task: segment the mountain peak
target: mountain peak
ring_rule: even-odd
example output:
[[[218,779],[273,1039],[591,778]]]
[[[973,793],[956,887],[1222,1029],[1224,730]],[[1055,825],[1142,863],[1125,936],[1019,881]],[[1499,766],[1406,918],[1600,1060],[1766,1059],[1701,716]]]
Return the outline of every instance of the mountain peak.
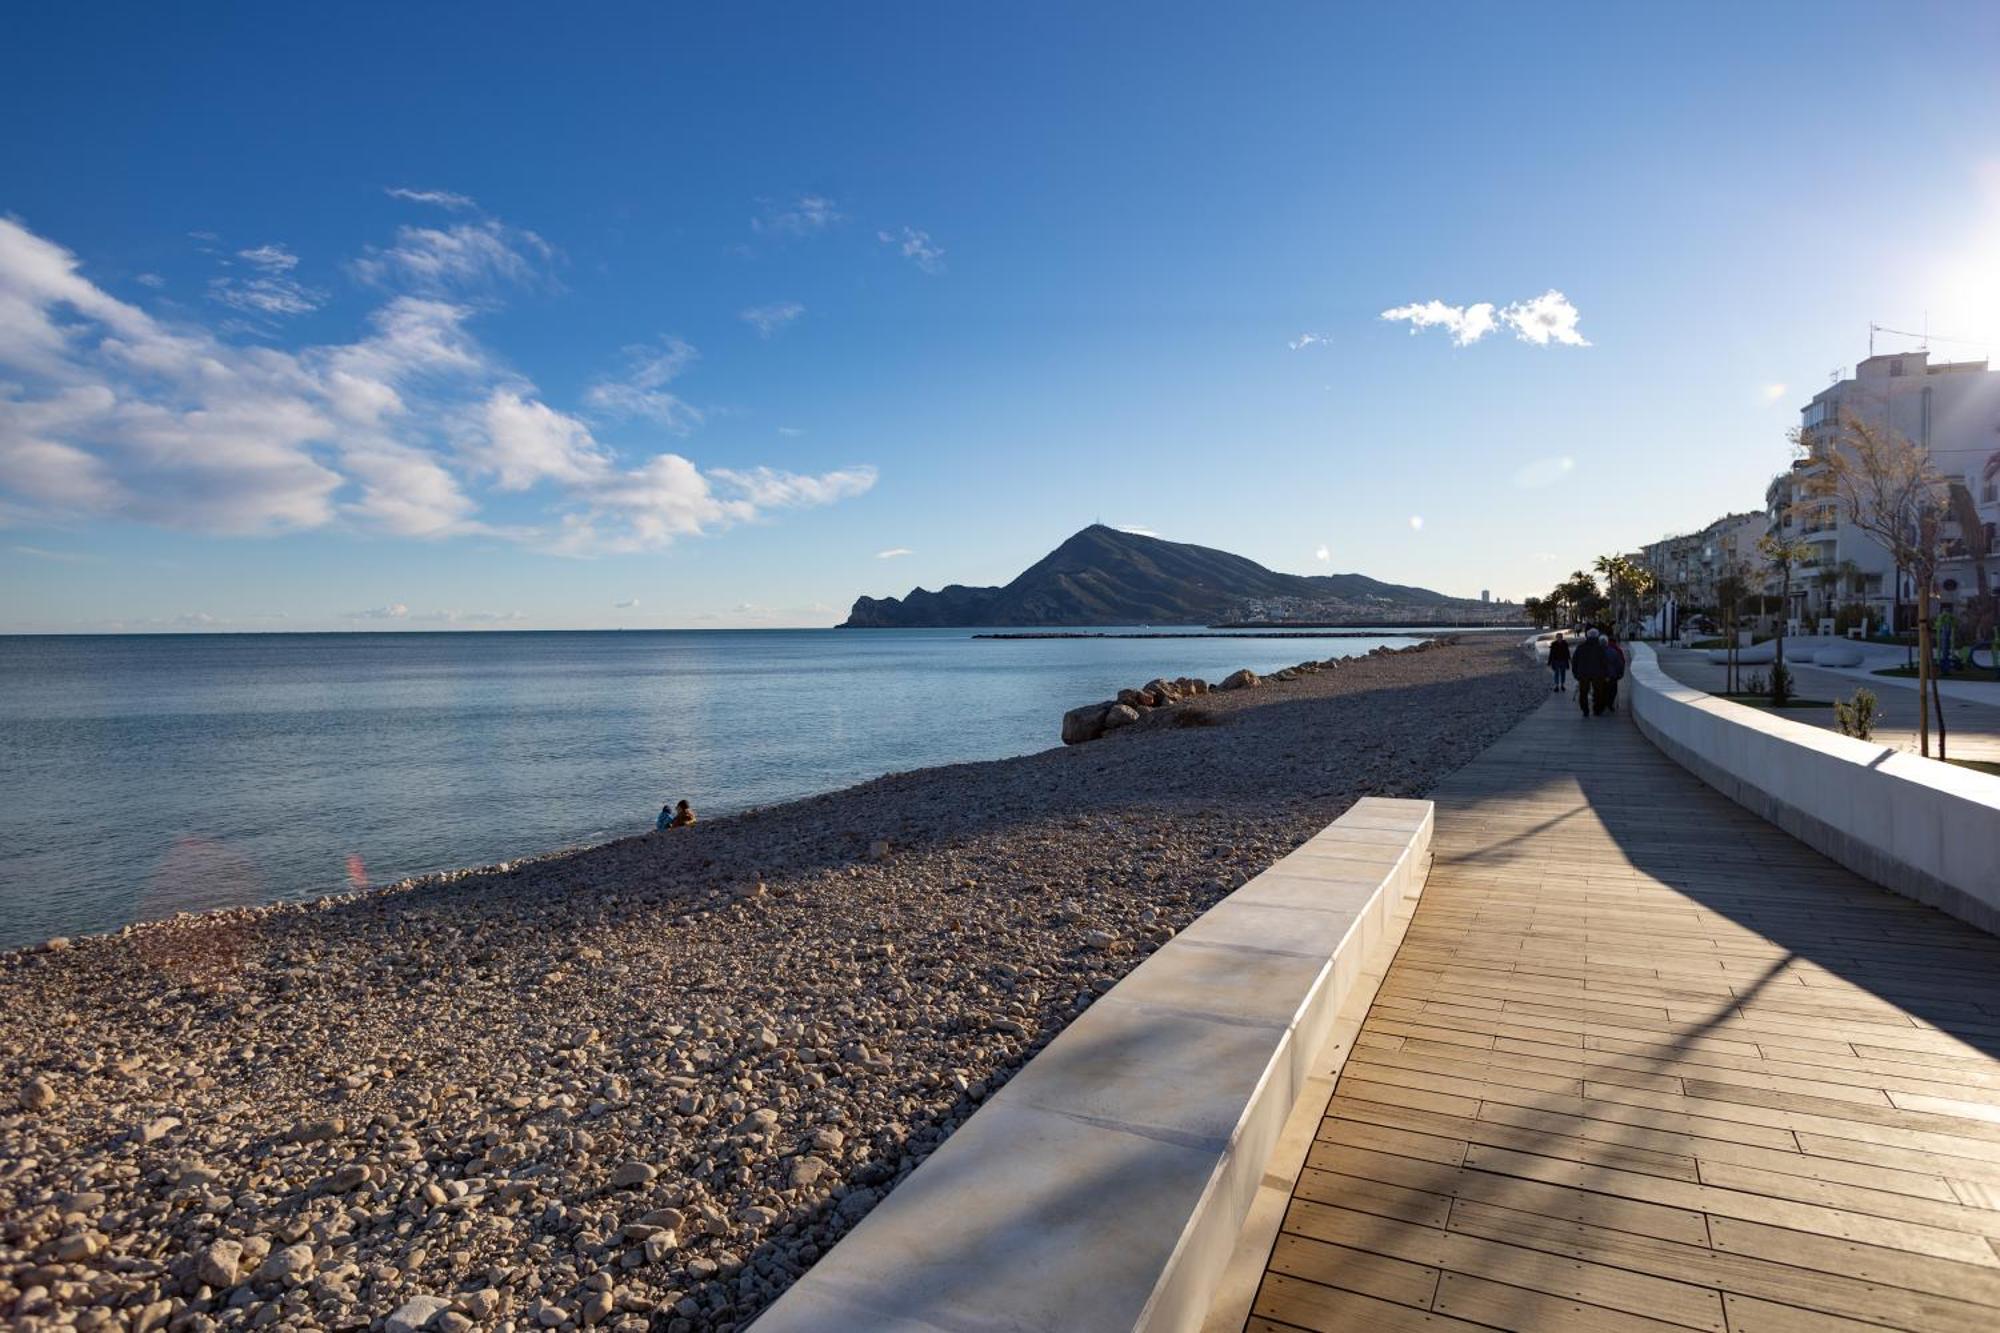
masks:
[[[1203,625],[1269,604],[1321,607],[1352,604],[1378,622],[1401,611],[1413,618],[1433,618],[1441,608],[1480,606],[1426,589],[1387,584],[1357,574],[1309,576],[1278,573],[1239,555],[1093,523],[1072,535],[1006,586],[981,588],[951,585],[935,593],[918,587],[903,599],[861,597],[855,603],[845,627],[915,627],[976,626],[1051,627],[1130,624]]]

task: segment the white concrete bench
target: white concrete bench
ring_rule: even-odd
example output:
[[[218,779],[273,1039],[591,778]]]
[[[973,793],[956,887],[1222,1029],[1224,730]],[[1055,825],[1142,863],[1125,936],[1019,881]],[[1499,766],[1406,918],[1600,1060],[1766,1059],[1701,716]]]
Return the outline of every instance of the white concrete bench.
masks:
[[[1428,874],[1433,817],[1431,802],[1367,798],[1286,858],[1238,889],[1141,964],[1057,1037],[755,1323],[758,1333],[822,1333],[826,1330],[1101,1333],[1199,1329],[1258,1186],[1266,1160],[1345,999],[1396,907]]]

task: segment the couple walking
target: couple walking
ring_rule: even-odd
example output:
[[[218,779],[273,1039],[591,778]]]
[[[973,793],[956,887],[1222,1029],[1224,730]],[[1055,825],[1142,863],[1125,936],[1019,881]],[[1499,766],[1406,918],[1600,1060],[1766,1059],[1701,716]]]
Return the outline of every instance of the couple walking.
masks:
[[[1550,645],[1548,663],[1554,678],[1553,691],[1565,692],[1567,675],[1575,676],[1578,706],[1584,716],[1614,712],[1618,683],[1626,671],[1625,652],[1610,634],[1591,626],[1573,650],[1560,632]]]

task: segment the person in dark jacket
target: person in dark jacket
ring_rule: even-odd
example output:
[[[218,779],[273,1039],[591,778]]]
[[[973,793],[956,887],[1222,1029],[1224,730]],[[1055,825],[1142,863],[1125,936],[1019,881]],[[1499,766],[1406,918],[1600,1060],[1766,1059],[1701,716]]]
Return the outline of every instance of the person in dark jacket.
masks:
[[[1590,716],[1600,683],[1608,675],[1609,665],[1604,644],[1597,629],[1591,626],[1572,654],[1571,669],[1578,686],[1576,693],[1579,709],[1583,716]]]
[[[1606,657],[1606,673],[1598,688],[1598,697],[1594,708],[1597,713],[1616,712],[1615,708],[1619,682],[1625,673],[1627,663],[1625,651],[1608,630],[1604,636],[1604,646]]]
[[[1553,676],[1552,692],[1565,692],[1566,680],[1570,667],[1571,653],[1569,644],[1559,631],[1549,647],[1547,662]]]

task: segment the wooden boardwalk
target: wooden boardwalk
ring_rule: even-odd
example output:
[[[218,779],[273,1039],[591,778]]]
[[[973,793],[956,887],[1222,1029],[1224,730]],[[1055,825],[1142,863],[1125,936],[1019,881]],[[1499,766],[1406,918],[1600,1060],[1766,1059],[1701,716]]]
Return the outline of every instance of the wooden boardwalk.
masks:
[[[1733,1333],[1892,1328],[1994,1333],[2000,1313],[2000,940],[1865,883],[1712,792],[1650,747],[1626,717],[1581,720],[1567,698],[1556,698],[1438,790],[1437,865],[1328,1107],[1247,1324],[1251,1330],[1729,1330]]]

